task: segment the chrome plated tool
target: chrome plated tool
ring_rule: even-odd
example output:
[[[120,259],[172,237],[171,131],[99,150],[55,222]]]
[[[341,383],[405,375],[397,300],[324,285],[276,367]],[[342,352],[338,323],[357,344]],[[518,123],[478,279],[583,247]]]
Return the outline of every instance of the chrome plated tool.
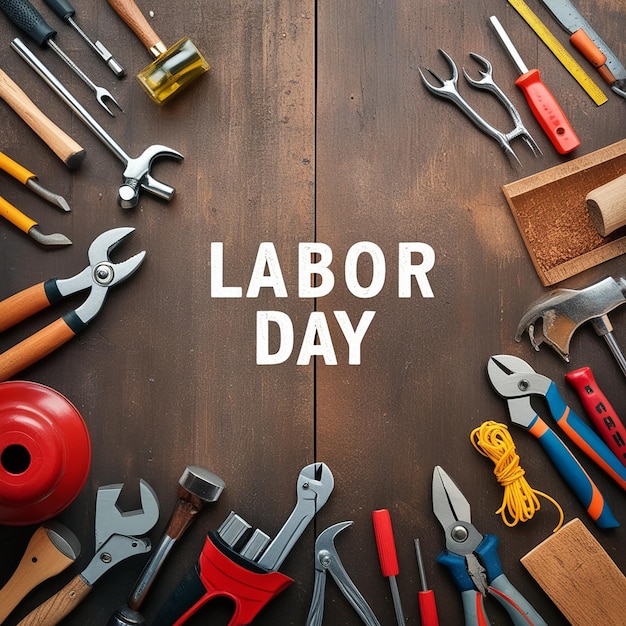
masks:
[[[440,466],[436,466],[433,473],[432,486],[433,510],[444,532],[446,548],[436,560],[447,567],[461,593],[466,626],[486,625],[490,624],[484,605],[484,599],[489,595],[495,598],[504,608],[516,626],[547,626],[547,624],[528,601],[512,584],[504,573],[497,553],[498,539],[495,535],[482,535],[471,522],[471,506],[455,483]]]
[[[163,200],[170,200],[176,189],[155,179],[151,174],[152,164],[158,158],[167,157],[183,160],[183,155],[176,151],[165,146],[156,144],[148,147],[137,157],[131,158],[91,115],[86,110],[65,87],[19,38],[15,38],[10,45],[21,57],[75,113],[114,154],[125,166],[123,174],[124,182],[118,191],[118,203],[121,207],[126,209],[135,207],[139,200],[139,194],[142,188]]]
[[[148,483],[142,479],[139,484],[141,500],[141,509],[122,512],[116,505],[124,484],[116,484],[100,487],[97,491],[95,521],[95,553],[88,566],[62,589],[38,607],[19,623],[19,626],[54,626],[72,611],[90,592],[94,584],[110,569],[128,558],[149,552],[152,547],[149,539],[140,536],[147,534],[157,523],[159,516],[159,505],[157,496]]]
[[[326,586],[326,573],[330,573],[340,589],[364,623],[369,626],[381,626],[373,611],[348,574],[341,561],[335,547],[335,538],[343,530],[353,524],[352,520],[338,523],[324,530],[317,538],[315,544],[315,580],[311,605],[305,626],[319,626],[323,623],[325,590]]]
[[[458,85],[459,74],[456,64],[444,50],[439,48],[439,52],[447,62],[451,71],[451,78],[444,80],[429,68],[426,69],[441,85],[434,85],[428,82],[420,67],[419,72],[425,86],[433,95],[450,101],[458,107],[482,132],[496,140],[505,153],[519,165],[522,164],[511,146],[511,142],[519,137],[525,142],[535,156],[541,154],[541,150],[523,123],[520,115],[513,103],[494,81],[491,63],[485,58],[475,53],[469,53],[470,57],[483,66],[479,73],[481,77],[479,80],[472,79],[463,67],[463,73],[466,80],[473,88],[489,91],[494,95],[508,112],[514,124],[514,129],[506,133],[501,132],[479,115],[461,94]]]
[[[14,25],[32,38],[38,45],[50,47],[89,87],[95,92],[97,101],[110,115],[114,115],[106,103],[110,102],[122,110],[120,106],[108,90],[95,84],[80,68],[55,42],[56,31],[48,25],[44,18],[28,0],[0,0],[0,8]]]

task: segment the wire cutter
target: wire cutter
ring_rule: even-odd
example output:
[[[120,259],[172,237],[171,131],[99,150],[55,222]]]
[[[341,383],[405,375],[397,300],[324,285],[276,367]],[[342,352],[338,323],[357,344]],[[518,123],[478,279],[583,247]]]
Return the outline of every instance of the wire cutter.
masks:
[[[109,253],[136,229],[129,227],[120,227],[104,232],[93,241],[88,250],[89,265],[75,276],[65,279],[53,278],[26,289],[0,302],[0,333],[62,299],[86,289],[90,290],[88,297],[78,308],[69,312],[0,355],[0,381],[6,380],[63,345],[86,327],[99,312],[110,288],[124,281],[136,271],[144,260],[145,250],[117,264],[110,261]]]
[[[558,469],[592,517],[601,528],[619,527],[598,488],[567,447],[537,414],[531,403],[531,395],[537,395],[544,397],[550,412],[557,423],[573,442],[593,460],[622,487],[626,489],[626,469],[596,433],[572,411],[560,394],[556,385],[551,379],[535,372],[533,368],[521,358],[510,355],[496,355],[489,359],[487,370],[491,384],[499,395],[506,399],[512,421],[526,429],[538,439]]]
[[[347,573],[337,553],[334,542],[336,536],[346,528],[353,524],[352,520],[335,524],[323,531],[317,538],[315,544],[315,580],[311,606],[305,626],[321,626],[323,621],[326,578],[326,573],[329,572],[344,595],[348,600],[364,623],[369,626],[381,626],[372,610]]]
[[[461,94],[458,87],[459,72],[455,63],[448,53],[439,48],[440,53],[448,63],[452,74],[451,78],[444,80],[427,67],[427,71],[441,84],[436,86],[428,81],[420,68],[419,73],[426,88],[434,95],[452,102],[484,133],[496,140],[506,154],[521,166],[521,162],[510,145],[512,140],[520,136],[535,156],[542,153],[539,147],[525,126],[518,111],[510,99],[494,81],[491,63],[485,58],[475,53],[469,53],[470,57],[481,64],[483,68],[479,73],[481,77],[478,81],[470,77],[467,71],[463,68],[464,77],[473,88],[489,91],[496,97],[508,112],[515,127],[507,133],[501,132],[479,115]]]
[[[471,506],[454,482],[440,466],[436,466],[433,473],[432,488],[433,510],[444,531],[447,549],[437,557],[437,561],[448,568],[462,596],[466,626],[488,626],[490,623],[484,607],[484,597],[491,595],[505,608],[515,626],[547,626],[547,624],[532,606],[512,584],[504,573],[497,553],[498,539],[495,535],[482,535],[471,523]]]

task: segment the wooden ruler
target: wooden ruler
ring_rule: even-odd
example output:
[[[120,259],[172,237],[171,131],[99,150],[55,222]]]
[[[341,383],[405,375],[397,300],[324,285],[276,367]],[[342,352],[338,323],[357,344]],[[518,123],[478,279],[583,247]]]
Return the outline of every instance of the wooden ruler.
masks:
[[[597,106],[607,102],[608,98],[574,58],[557,39],[523,0],[508,0],[509,4],[514,8],[550,50],[570,74],[579,84],[591,98]]]

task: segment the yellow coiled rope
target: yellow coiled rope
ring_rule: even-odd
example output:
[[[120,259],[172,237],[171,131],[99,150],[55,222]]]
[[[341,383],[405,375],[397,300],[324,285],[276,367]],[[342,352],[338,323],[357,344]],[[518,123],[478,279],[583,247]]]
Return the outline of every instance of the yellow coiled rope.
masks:
[[[513,527],[519,522],[529,521],[540,508],[540,503],[537,496],[541,496],[552,502],[559,512],[560,520],[553,532],[557,531],[562,525],[564,520],[564,514],[560,505],[550,496],[531,487],[525,477],[525,471],[520,464],[520,458],[517,453],[512,438],[506,425],[488,420],[472,431],[470,438],[472,444],[479,453],[493,461],[495,465],[494,474],[504,489],[502,506],[497,510],[506,526]]]

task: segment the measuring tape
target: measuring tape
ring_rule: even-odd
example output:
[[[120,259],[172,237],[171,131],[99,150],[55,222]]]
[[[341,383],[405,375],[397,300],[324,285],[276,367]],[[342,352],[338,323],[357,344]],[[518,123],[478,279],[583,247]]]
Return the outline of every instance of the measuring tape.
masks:
[[[573,57],[542,22],[523,0],[508,0],[509,4],[514,8],[555,56],[559,61],[591,98],[597,106],[607,102],[608,98]]]

